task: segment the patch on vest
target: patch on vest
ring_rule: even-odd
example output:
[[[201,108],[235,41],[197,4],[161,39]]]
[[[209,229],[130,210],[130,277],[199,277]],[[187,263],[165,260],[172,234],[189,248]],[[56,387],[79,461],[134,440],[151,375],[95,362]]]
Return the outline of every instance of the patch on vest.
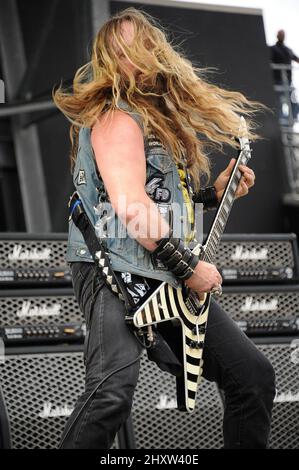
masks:
[[[124,272],[120,273],[122,279],[126,286],[127,290],[131,297],[134,303],[137,304],[144,295],[149,291],[150,287],[148,283],[145,278],[128,272]]]
[[[151,133],[148,137],[148,146],[152,148],[161,148],[166,151],[168,151],[167,150],[164,145],[161,141],[155,134]]]
[[[171,208],[171,204],[168,204],[158,203],[157,206],[161,216],[167,221],[168,225],[172,225],[172,217],[170,213],[172,212]],[[153,265],[155,268],[160,270],[167,271],[168,269],[163,263],[163,262],[154,257],[152,253],[150,255],[151,261]]]
[[[167,202],[169,201],[171,197],[171,193],[169,189],[163,187],[164,183],[165,176],[161,173],[156,173],[150,177],[146,184],[145,189],[146,193],[148,194],[150,198],[156,202]]]
[[[86,184],[85,170],[79,170],[78,178],[77,179],[77,183],[78,185],[85,184]]]

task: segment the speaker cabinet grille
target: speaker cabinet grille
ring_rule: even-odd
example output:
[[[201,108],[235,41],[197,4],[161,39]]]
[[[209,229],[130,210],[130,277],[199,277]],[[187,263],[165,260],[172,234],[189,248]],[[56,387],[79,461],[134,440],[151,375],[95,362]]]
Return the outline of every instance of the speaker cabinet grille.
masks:
[[[84,370],[82,346],[70,347],[52,347],[46,348],[26,348],[7,351],[4,364],[0,364],[0,380],[9,417],[12,441],[12,447],[16,449],[53,448],[57,447],[67,419],[77,399],[84,389]],[[142,359],[139,380],[134,396],[132,412],[132,418],[136,444],[136,448],[161,449],[215,449],[223,447],[222,429],[223,411],[222,401],[216,384],[205,381],[199,387],[196,409],[192,414],[176,410],[176,390],[174,377],[162,371],[144,355]],[[257,346],[271,362],[276,372],[277,391],[273,411],[272,429],[270,437],[270,449],[299,449],[299,337],[295,338],[271,338],[271,342],[266,338],[254,339]],[[112,448],[118,448],[117,438]]]
[[[31,348],[31,353],[25,353],[25,349],[6,355],[4,364],[0,364],[0,380],[9,418],[12,444],[13,449],[50,449],[57,448],[67,419],[73,408],[77,399],[84,390],[85,373],[82,346],[73,349],[68,347],[62,348],[49,348],[43,352],[36,348]],[[118,438],[116,438],[112,448],[118,448]]]
[[[246,234],[238,237],[231,235],[223,235],[215,259],[216,267],[227,268],[232,266],[236,268],[254,268],[255,266],[262,267],[270,267],[274,268],[285,267],[296,268],[297,263],[294,257],[294,245],[292,240],[288,239],[281,240],[273,239],[270,234],[266,240],[265,235],[259,236],[263,240],[257,238],[252,240],[253,237],[249,234]],[[257,258],[255,257],[247,258],[244,256],[244,252],[257,253],[264,253],[264,255]]]
[[[299,286],[294,286],[265,286],[223,287],[223,294],[216,300],[221,306],[231,317],[234,321],[251,320],[261,320],[261,318],[269,319],[286,318],[299,318]]]
[[[133,401],[132,418],[137,448],[158,449],[187,449],[200,448],[215,449],[223,447],[222,427],[223,411],[222,402],[215,383],[203,381],[199,388],[196,410],[191,414],[173,409],[176,405],[176,384],[175,377],[161,370],[144,355],[142,359],[139,379]]]
[[[270,439],[270,448],[275,449],[299,449],[299,337],[295,339],[283,340],[276,344],[257,344],[258,347],[271,362],[276,372],[276,396],[273,410],[272,429]]]
[[[56,289],[46,289],[42,290],[38,289],[34,290],[29,289],[25,290],[8,290],[0,292],[0,325],[4,326],[27,325],[61,325],[69,323],[82,323],[83,319],[83,315],[80,311],[79,306],[72,289],[66,288]]]
[[[12,447],[16,449],[53,448],[57,446],[67,419],[78,397],[84,389],[84,366],[81,352],[72,352],[54,353],[48,353],[7,355],[4,364],[0,366],[0,375],[11,427]]]
[[[28,234],[23,233],[15,234],[6,233],[0,237],[0,251],[1,269],[34,268],[41,268],[45,269],[49,268],[66,267],[65,255],[67,246],[67,233],[55,234]]]

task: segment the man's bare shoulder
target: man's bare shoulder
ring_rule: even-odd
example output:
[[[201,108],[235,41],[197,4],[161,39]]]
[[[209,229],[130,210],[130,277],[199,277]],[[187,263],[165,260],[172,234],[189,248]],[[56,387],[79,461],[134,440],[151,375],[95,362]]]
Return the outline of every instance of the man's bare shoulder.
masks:
[[[136,121],[131,117],[129,113],[119,109],[111,110],[104,113],[98,117],[92,129],[91,137],[93,141],[94,141],[101,137],[108,137],[113,139],[113,136],[124,136],[128,137],[137,141],[143,141],[143,138],[141,130]]]

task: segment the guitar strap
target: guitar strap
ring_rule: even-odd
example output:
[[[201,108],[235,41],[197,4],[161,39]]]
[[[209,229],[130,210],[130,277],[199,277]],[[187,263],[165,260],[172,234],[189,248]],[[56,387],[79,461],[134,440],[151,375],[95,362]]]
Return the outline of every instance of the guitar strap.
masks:
[[[70,198],[68,205],[69,209],[69,220],[72,220],[82,233],[84,240],[99,272],[100,275],[114,295],[124,302],[127,313],[130,313],[135,304],[128,292],[125,284],[122,279],[122,276],[117,276],[113,270],[109,258],[109,253],[106,252],[107,248],[105,248],[98,237],[96,236],[94,228],[89,219],[86,213],[79,195],[77,191],[75,191]]]
[[[127,313],[130,315],[140,300],[150,289],[150,285],[151,279],[146,278],[130,273],[121,273],[113,270],[109,259],[109,255],[100,240],[96,235],[95,230],[86,213],[79,195],[76,190],[70,198],[68,205],[69,209],[69,220],[73,220],[75,224],[81,232],[87,246],[100,274],[111,291],[115,295],[124,302]],[[127,323],[139,341],[146,347],[148,358],[156,363],[160,369],[168,372],[176,376],[182,374],[182,366],[168,344],[153,325],[153,339],[149,340],[147,334],[147,329],[140,328],[138,329]],[[158,282],[154,279],[153,282]]]

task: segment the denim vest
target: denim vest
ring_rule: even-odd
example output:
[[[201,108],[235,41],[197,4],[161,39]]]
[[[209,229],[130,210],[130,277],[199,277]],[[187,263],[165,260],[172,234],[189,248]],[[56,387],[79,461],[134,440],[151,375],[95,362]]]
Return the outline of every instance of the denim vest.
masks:
[[[96,232],[102,243],[108,249],[112,270],[123,272],[130,272],[142,276],[169,282],[173,287],[177,287],[181,284],[170,271],[161,263],[157,262],[152,258],[151,253],[126,232],[125,228],[113,210],[111,205],[106,203],[109,199],[97,167],[90,137],[91,128],[81,128],[79,134],[78,151],[73,173],[73,181],[75,188],[79,195],[87,215],[95,228]],[[157,205],[162,215],[166,214],[173,202],[181,211],[175,211],[173,220],[174,224],[183,224],[186,217],[186,207],[182,189],[186,190],[180,178],[180,173],[176,164],[160,141],[152,134],[144,138],[144,144],[146,160],[146,192]],[[67,248],[65,259],[67,263],[78,261],[93,261],[80,230],[76,226],[71,219],[69,223]],[[142,117],[131,109],[126,101],[120,100],[118,104],[119,108],[126,110],[137,123],[143,132]],[[117,233],[125,236],[115,236],[109,237],[109,234],[114,233],[112,229]],[[108,237],[104,235],[108,233]]]

